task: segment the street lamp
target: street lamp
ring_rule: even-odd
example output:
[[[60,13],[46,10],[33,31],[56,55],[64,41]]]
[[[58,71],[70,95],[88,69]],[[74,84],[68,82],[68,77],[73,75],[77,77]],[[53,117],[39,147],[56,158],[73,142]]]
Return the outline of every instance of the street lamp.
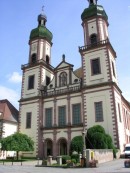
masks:
[[[86,132],[85,129],[82,133],[83,139],[83,158],[86,158],[86,149],[85,136]]]
[[[1,158],[1,153],[2,143],[0,143],[0,156]]]

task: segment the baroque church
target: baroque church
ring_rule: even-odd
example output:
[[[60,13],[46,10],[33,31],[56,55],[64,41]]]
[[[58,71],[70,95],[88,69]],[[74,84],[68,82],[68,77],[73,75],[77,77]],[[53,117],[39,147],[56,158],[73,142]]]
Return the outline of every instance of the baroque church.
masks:
[[[31,152],[23,152],[23,156],[30,156],[34,157],[45,158],[49,155],[55,157],[59,155],[65,155],[69,154],[71,140],[76,136],[82,135],[88,131],[86,130],[94,125],[100,125],[104,127],[107,134],[111,135],[114,145],[122,151],[122,152],[126,143],[130,142],[130,103],[123,97],[122,92],[118,84],[116,65],[116,53],[111,44],[108,33],[108,17],[103,7],[103,6],[97,4],[97,0],[88,0],[88,7],[84,9],[81,15],[84,38],[84,45],[78,48],[81,56],[81,66],[78,70],[73,70],[73,64],[71,64],[65,60],[65,55],[62,56],[62,60],[55,68],[51,64],[52,59],[51,55],[52,41],[53,36],[46,26],[47,18],[45,14],[40,14],[38,17],[38,26],[30,32],[29,45],[29,56],[27,64],[20,66],[23,72],[20,105],[19,131],[28,135],[33,139],[35,150]]]

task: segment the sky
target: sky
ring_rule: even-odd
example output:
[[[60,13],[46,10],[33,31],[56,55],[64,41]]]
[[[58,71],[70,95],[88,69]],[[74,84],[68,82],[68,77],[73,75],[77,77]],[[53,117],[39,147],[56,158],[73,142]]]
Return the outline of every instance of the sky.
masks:
[[[0,99],[7,99],[19,110],[19,102],[21,95],[21,83],[22,75],[21,64],[28,64],[29,48],[28,42],[31,30],[37,27],[37,16],[42,12],[42,6],[44,6],[44,12],[47,17],[47,22],[46,27],[52,32],[53,36],[53,43],[51,56],[52,66],[56,67],[60,63],[62,59],[62,54],[65,54],[67,62],[73,64],[75,70],[81,66],[81,57],[77,48],[84,45],[83,30],[81,23],[81,15],[84,9],[88,7],[88,0],[0,0],[0,50],[1,54],[0,59]],[[98,0],[98,4],[103,6],[108,16],[109,28],[108,27],[110,41],[117,55],[116,63],[119,85],[123,95],[130,102],[130,0],[121,1],[117,0],[116,1],[110,0]]]

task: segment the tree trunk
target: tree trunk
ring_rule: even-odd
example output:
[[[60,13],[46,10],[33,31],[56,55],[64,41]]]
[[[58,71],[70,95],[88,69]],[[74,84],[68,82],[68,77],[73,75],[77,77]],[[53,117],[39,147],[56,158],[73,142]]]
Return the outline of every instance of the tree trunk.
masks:
[[[19,158],[19,151],[16,151],[16,155],[18,161]]]

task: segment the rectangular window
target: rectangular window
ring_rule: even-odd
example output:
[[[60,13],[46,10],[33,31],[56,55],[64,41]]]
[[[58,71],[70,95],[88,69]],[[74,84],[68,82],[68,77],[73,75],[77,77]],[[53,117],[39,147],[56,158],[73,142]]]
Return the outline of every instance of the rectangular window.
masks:
[[[100,59],[98,58],[91,60],[91,67],[92,75],[94,75],[101,74],[100,63]]]
[[[52,127],[52,108],[46,108],[45,113],[45,126],[48,127]]]
[[[31,128],[31,124],[32,114],[33,113],[29,112],[27,113],[26,114],[26,128]]]
[[[34,80],[35,76],[33,75],[32,75],[28,77],[28,90],[33,89],[34,89]]]
[[[80,118],[81,114],[81,104],[74,104],[73,106],[72,104],[72,109],[73,123],[74,125],[82,123],[81,122]]]
[[[66,125],[66,107],[64,106],[60,106],[62,107],[59,107],[58,115],[59,119],[58,118],[59,122],[59,126],[63,126]]]
[[[95,121],[98,122],[102,122],[103,120],[103,113],[102,102],[95,102]]]
[[[122,122],[121,119],[121,115],[120,106],[118,102],[118,111],[119,117],[119,121]]]
[[[115,77],[115,72],[114,63],[112,61],[112,69],[114,77]]]

